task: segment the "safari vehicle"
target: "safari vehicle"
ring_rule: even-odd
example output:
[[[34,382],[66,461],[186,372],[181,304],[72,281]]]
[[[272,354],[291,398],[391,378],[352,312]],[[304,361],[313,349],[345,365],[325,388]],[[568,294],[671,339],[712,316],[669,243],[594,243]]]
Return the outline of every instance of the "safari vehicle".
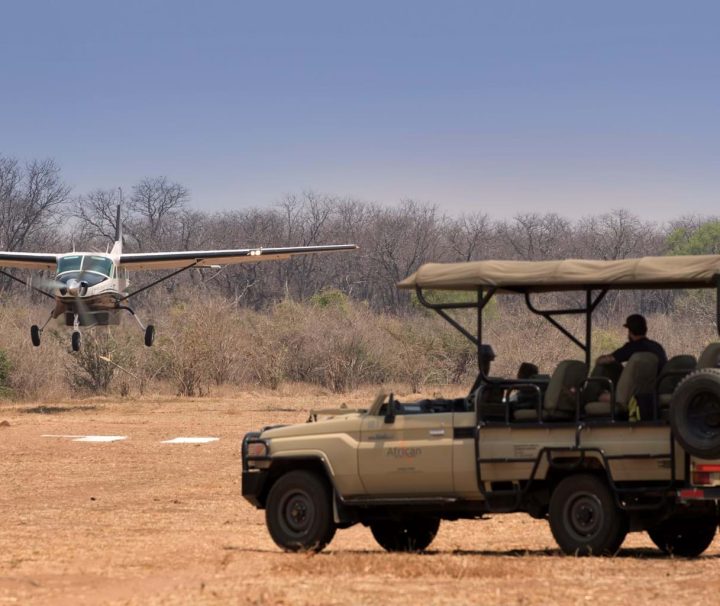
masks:
[[[547,519],[559,547],[567,554],[604,555],[616,553],[629,531],[646,531],[661,551],[679,556],[698,557],[711,543],[717,531],[720,494],[720,343],[697,344],[696,351],[671,358],[659,374],[654,354],[634,354],[618,377],[611,377],[601,366],[590,372],[593,313],[611,289],[715,289],[717,296],[716,322],[720,333],[720,255],[631,259],[615,261],[573,260],[539,262],[493,261],[425,265],[398,285],[415,291],[420,302],[439,314],[477,346],[480,372],[467,397],[403,402],[382,395],[365,410],[342,409],[313,412],[306,424],[268,427],[245,435],[242,444],[242,493],[254,506],[265,510],[267,527],[276,544],[289,551],[324,549],[338,530],[360,523],[368,526],[380,546],[391,551],[421,551],[431,544],[442,520],[481,519],[488,513],[526,512],[534,518]],[[483,310],[494,296],[522,296],[530,311],[544,318],[582,350],[582,359],[561,361],[551,376],[517,380],[492,377],[490,370],[491,350],[483,341]],[[426,294],[431,289],[469,291],[471,302],[432,303]],[[580,302],[572,307],[553,309],[538,306],[543,293],[566,292]],[[584,318],[585,334],[577,337],[562,321],[573,314]],[[476,329],[472,332],[453,314],[456,309],[470,309]],[[518,392],[531,402],[529,407],[517,408]]]

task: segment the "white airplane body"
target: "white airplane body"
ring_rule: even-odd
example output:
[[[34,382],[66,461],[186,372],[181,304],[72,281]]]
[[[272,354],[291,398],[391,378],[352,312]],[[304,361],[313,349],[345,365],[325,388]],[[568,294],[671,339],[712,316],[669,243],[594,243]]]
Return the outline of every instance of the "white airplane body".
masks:
[[[31,330],[32,345],[39,346],[41,332],[51,320],[64,316],[65,326],[73,326],[72,349],[76,352],[80,347],[80,327],[119,324],[122,312],[129,312],[145,332],[145,345],[152,345],[155,333],[153,325],[144,326],[126,303],[131,297],[183,271],[194,268],[287,259],[297,255],[358,249],[356,245],[330,245],[291,247],[143,253],[122,253],[122,230],[118,227],[113,247],[108,253],[78,252],[55,254],[0,251],[0,267],[56,271],[54,280],[45,282],[50,291],[36,286],[0,269],[1,273],[55,300],[55,307],[43,326],[32,325]],[[134,292],[129,292],[129,272],[143,270],[176,270],[171,273]],[[118,226],[120,226],[120,209],[118,208]]]

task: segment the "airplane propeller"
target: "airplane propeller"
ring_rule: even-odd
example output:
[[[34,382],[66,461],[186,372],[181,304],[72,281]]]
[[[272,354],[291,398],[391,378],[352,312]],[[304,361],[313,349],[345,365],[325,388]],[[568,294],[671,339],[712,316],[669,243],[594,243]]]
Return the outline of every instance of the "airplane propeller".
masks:
[[[86,294],[89,287],[88,283],[82,280],[83,274],[82,272],[78,278],[71,278],[64,282],[58,280],[53,278],[45,278],[33,281],[32,285],[59,292],[63,297],[68,295],[72,297],[72,311],[77,317],[78,321],[74,327],[71,344],[73,351],[79,351],[81,338],[80,333],[77,329],[79,325],[88,326],[92,324],[92,317],[83,299]],[[40,343],[40,336],[47,322],[42,328],[34,324],[31,328],[32,343],[37,347]],[[54,317],[51,315],[48,321]]]

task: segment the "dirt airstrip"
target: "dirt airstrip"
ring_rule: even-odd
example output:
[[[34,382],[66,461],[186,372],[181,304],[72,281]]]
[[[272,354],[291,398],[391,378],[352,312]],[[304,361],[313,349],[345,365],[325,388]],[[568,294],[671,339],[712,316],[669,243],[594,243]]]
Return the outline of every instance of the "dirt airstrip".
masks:
[[[37,404],[0,404],[0,604],[425,604],[577,604],[716,603],[720,594],[720,538],[704,557],[694,561],[661,557],[642,533],[630,535],[619,556],[611,559],[576,559],[558,554],[546,523],[521,515],[494,516],[487,521],[444,523],[427,555],[389,555],[378,548],[367,529],[358,527],[339,532],[325,553],[311,556],[280,553],[265,531],[263,515],[240,498],[239,442],[245,432],[268,423],[304,422],[308,408],[336,406],[340,400],[356,406],[372,401],[372,391],[337,397],[287,387],[278,392],[245,393],[229,399],[117,401],[90,400]],[[114,442],[78,442],[69,437],[42,437],[47,434],[55,436],[111,435],[128,437]],[[200,444],[164,444],[174,437],[219,437],[219,441]]]

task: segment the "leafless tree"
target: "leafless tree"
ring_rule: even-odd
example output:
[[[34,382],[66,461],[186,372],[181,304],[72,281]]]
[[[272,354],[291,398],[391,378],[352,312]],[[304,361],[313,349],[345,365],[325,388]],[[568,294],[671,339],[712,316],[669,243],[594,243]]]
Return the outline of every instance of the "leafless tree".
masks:
[[[566,250],[572,231],[570,222],[554,213],[541,214],[537,213],[518,214],[512,222],[500,224],[499,231],[517,258],[525,260],[540,260],[561,258]]]
[[[21,165],[17,159],[0,156],[0,248],[4,250],[24,250],[31,246],[40,246],[56,240],[56,232],[61,216],[70,197],[70,188],[62,180],[59,167],[52,160],[34,161]]]
[[[445,238],[450,256],[453,261],[468,261],[488,258],[492,254],[497,242],[495,226],[487,214],[479,213],[465,214],[455,219],[451,218],[446,220],[443,230],[445,234]]]
[[[77,198],[72,205],[71,214],[76,219],[79,230],[77,235],[80,242],[87,243],[88,247],[100,248],[107,243],[113,241],[115,237],[117,224],[117,207],[121,204],[122,192],[120,188],[106,189],[97,189]],[[128,208],[122,208],[121,220],[124,224],[128,220],[129,212]]]
[[[173,235],[174,221],[180,212],[185,209],[190,197],[189,191],[183,185],[169,181],[166,177],[145,178],[133,187],[128,206],[132,212],[135,220],[130,222],[130,232],[140,247],[146,250],[154,250],[170,241]]]

